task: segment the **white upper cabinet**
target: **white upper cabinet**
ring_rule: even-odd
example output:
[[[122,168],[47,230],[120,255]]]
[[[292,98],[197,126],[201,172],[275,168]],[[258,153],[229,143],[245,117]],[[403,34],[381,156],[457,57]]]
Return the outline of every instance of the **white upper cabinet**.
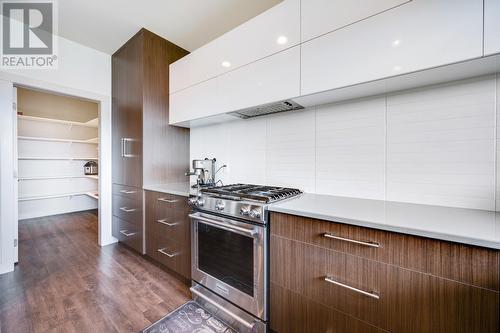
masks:
[[[189,121],[195,119],[204,118],[216,113],[219,109],[217,99],[217,88],[216,79],[212,79],[173,94],[170,94],[169,117],[169,124],[177,124]]]
[[[406,4],[302,44],[301,67],[301,94],[304,95],[351,85],[452,63],[483,56],[483,0],[415,0]]]
[[[170,93],[178,91],[255,61],[300,43],[300,0],[285,0],[275,6],[195,51],[183,58],[170,65]]]
[[[353,23],[377,14],[397,6],[408,2],[408,0],[372,0],[368,1],[364,0],[302,0],[301,6],[302,42],[306,41],[324,34],[338,29]]]
[[[500,0],[485,0],[484,6],[485,4],[484,31],[485,35],[484,52],[484,56],[489,55],[497,53],[500,53]]]
[[[220,108],[219,112],[229,112],[298,96],[300,95],[300,47],[296,46],[269,57],[265,58],[234,71],[223,74],[217,78],[217,83],[218,101],[220,104]]]

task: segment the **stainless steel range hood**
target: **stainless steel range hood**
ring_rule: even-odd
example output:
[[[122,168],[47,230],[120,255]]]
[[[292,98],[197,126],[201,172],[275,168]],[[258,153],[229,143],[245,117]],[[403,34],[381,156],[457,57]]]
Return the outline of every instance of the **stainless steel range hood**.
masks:
[[[253,118],[254,117],[271,114],[295,110],[303,109],[303,106],[291,100],[286,100],[284,101],[276,102],[257,106],[244,109],[228,113],[230,114],[243,119]]]

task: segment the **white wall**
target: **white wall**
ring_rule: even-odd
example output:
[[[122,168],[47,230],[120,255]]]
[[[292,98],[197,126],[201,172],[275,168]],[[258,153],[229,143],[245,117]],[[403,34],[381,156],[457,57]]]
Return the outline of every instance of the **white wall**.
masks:
[[[100,149],[99,153],[100,163],[100,169],[99,190],[100,194],[99,207],[99,245],[106,245],[116,241],[111,234],[111,130],[111,56],[98,51],[59,37],[59,67],[55,70],[0,70],[0,79],[19,85],[92,100],[99,103],[100,125]],[[1,227],[11,222],[2,219]],[[13,241],[13,235],[11,235],[9,242]],[[10,262],[5,264],[10,266]],[[1,184],[3,190],[4,184]]]
[[[298,187],[307,192],[335,195],[492,210],[500,209],[500,186],[495,184],[500,172],[497,161],[498,151],[497,138],[500,86],[500,75],[494,75],[342,103],[315,107],[300,111],[280,114],[191,129],[191,158],[216,157],[220,165],[227,164],[228,168],[221,173],[224,183],[246,182]]]

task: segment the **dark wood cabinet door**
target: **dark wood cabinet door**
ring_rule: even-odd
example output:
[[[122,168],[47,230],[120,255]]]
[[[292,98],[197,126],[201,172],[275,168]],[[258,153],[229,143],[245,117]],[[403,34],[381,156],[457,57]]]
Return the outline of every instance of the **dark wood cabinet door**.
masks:
[[[113,182],[116,183],[141,188],[142,184],[142,118],[143,106],[142,83],[143,79],[142,74],[142,66],[143,48],[142,33],[139,33],[114,54],[112,58],[112,95],[113,153]]]

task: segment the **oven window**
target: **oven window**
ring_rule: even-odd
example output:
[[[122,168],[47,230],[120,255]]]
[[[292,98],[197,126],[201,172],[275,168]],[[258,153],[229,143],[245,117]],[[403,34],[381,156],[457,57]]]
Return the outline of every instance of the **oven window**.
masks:
[[[253,238],[198,222],[198,265],[199,269],[233,287],[253,297],[254,274],[253,273],[254,267]]]

